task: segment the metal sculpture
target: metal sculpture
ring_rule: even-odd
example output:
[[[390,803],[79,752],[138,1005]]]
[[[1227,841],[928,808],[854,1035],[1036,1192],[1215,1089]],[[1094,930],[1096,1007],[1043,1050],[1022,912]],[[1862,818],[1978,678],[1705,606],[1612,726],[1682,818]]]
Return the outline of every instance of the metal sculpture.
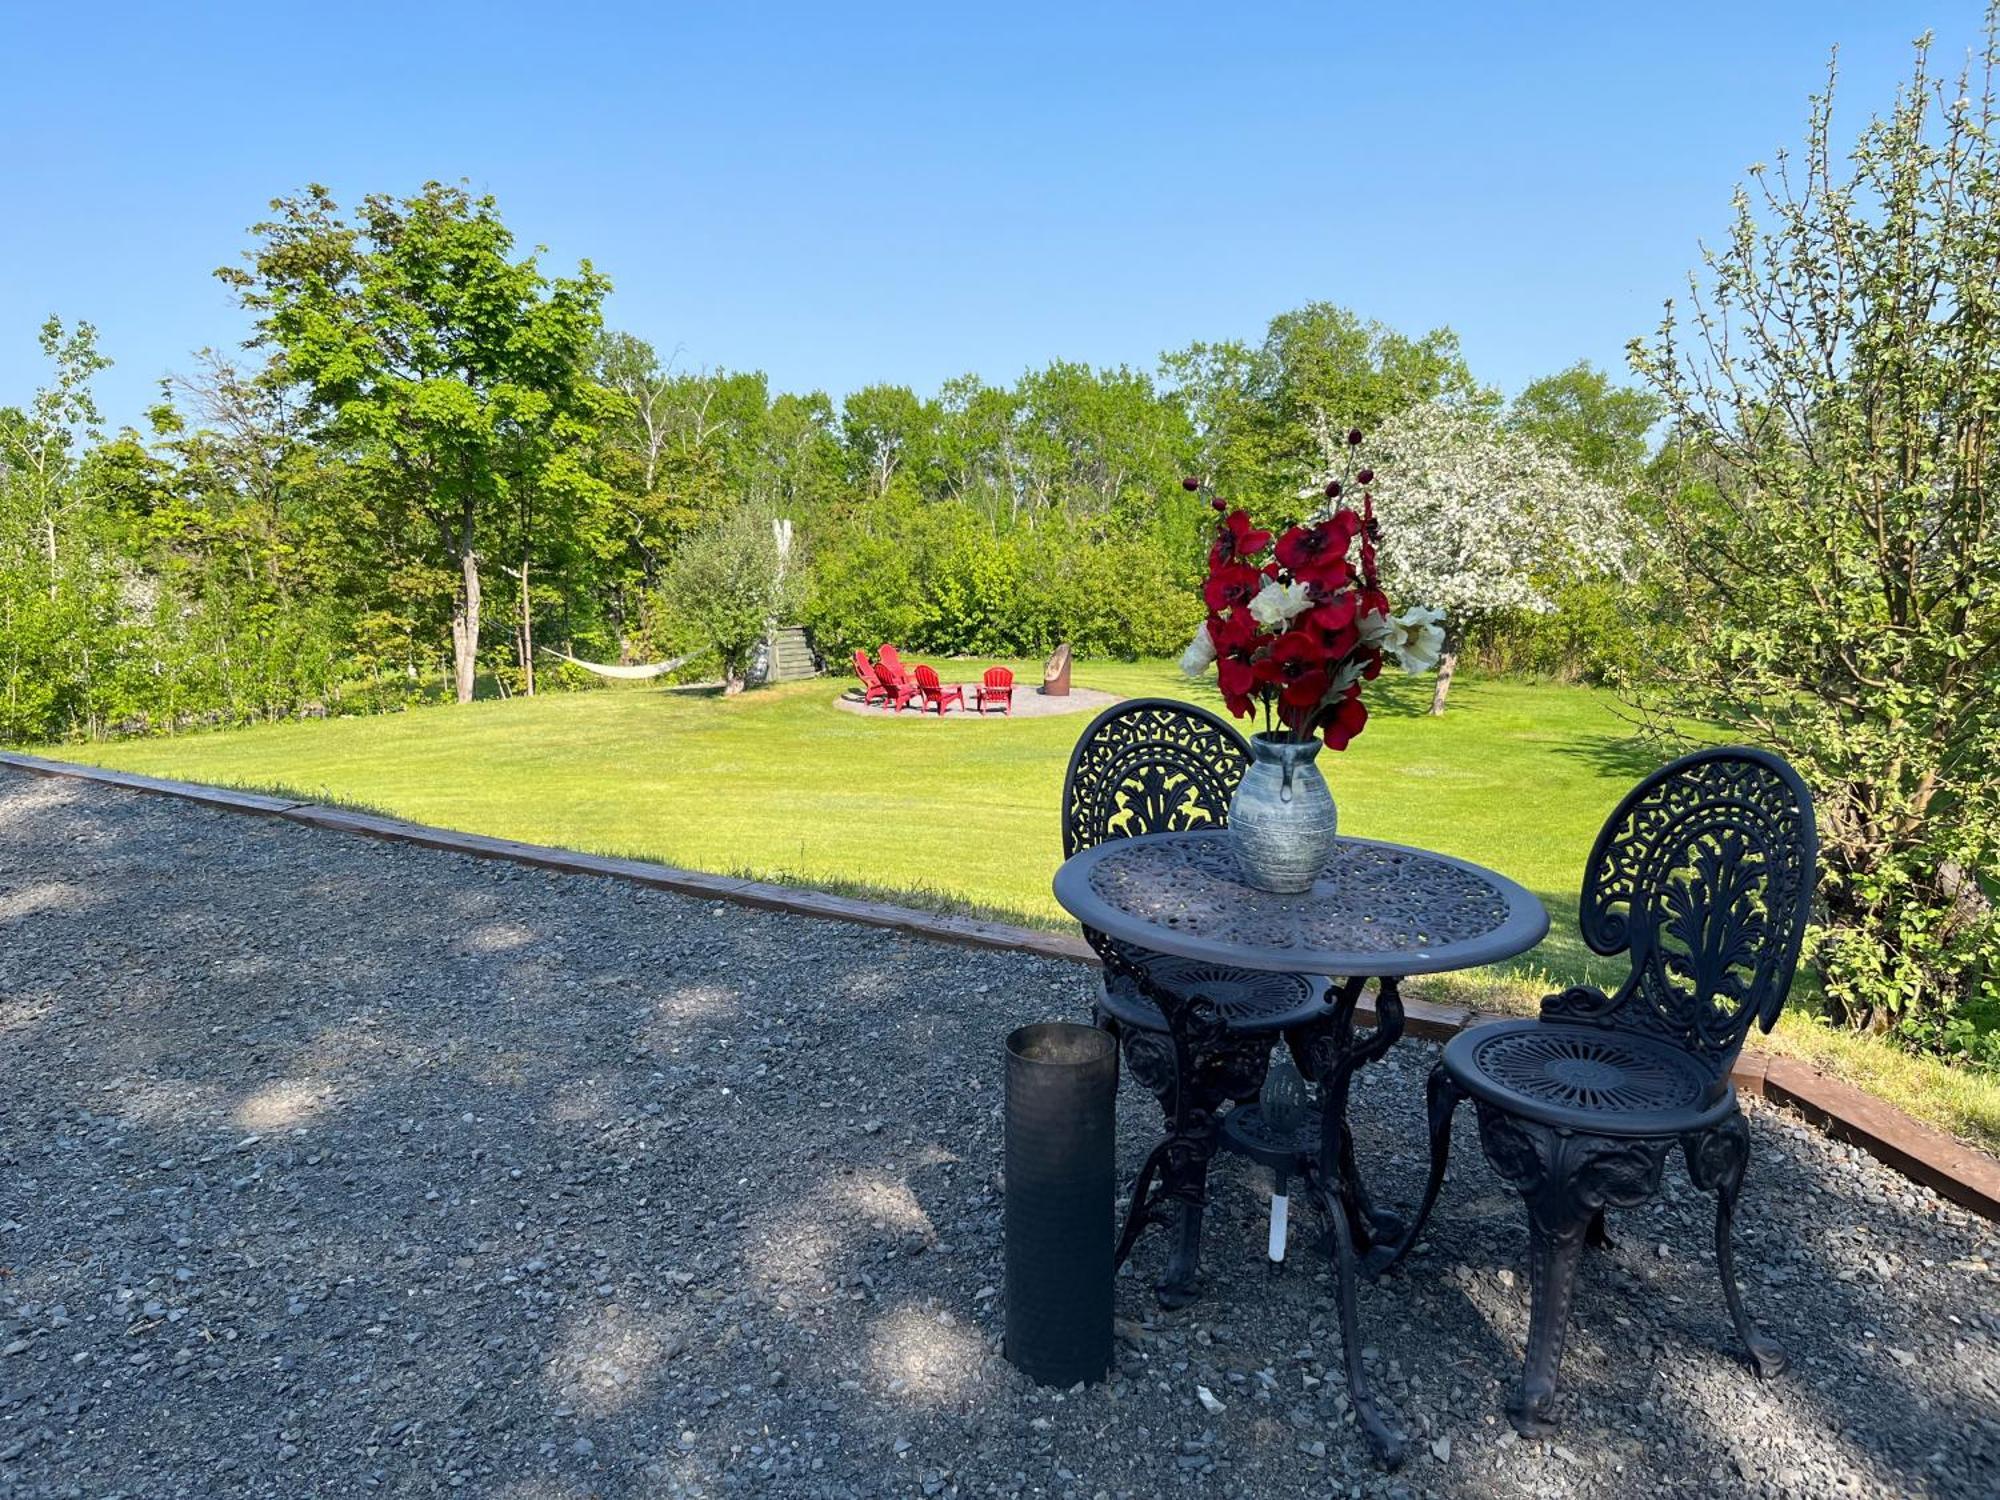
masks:
[[[1600,955],[1630,954],[1630,973],[1612,995],[1583,985],[1545,999],[1540,1018],[1475,1027],[1451,1041],[1429,1081],[1431,1168],[1417,1224],[1429,1214],[1444,1174],[1455,1106],[1469,1096],[1476,1106],[1485,1154],[1495,1170],[1522,1194],[1529,1211],[1532,1310],[1523,1379],[1509,1411],[1517,1430],[1532,1437],[1548,1430],[1576,1272],[1585,1243],[1605,1244],[1605,1211],[1643,1204],[1657,1191],[1665,1158],[1678,1144],[1697,1188],[1717,1194],[1715,1245],[1727,1309],[1759,1375],[1776,1375],[1786,1356],[1748,1317],[1735,1279],[1730,1237],[1750,1142],[1728,1074],[1753,1023],[1768,1031],[1778,1018],[1795,970],[1814,891],[1817,843],[1810,792],[1790,765],[1765,751],[1731,746],[1688,755],[1647,778],[1614,810],[1593,847],[1582,891],[1580,926],[1587,944]]]

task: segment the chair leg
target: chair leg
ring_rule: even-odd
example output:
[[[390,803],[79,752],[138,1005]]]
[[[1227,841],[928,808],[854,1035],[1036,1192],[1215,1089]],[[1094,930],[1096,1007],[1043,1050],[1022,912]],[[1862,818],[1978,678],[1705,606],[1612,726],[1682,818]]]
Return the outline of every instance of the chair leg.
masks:
[[[1716,1256],[1727,1308],[1758,1376],[1771,1379],[1786,1367],[1787,1355],[1779,1343],[1761,1331],[1745,1310],[1733,1265],[1732,1233],[1734,1212],[1748,1162],[1749,1140],[1747,1122],[1736,1112],[1711,1129],[1686,1139],[1683,1145],[1690,1176],[1697,1187],[1717,1193],[1715,1237]]]
[[[1536,1214],[1530,1221],[1530,1324],[1521,1383],[1509,1413],[1514,1426],[1522,1436],[1541,1436],[1553,1431],[1552,1412],[1585,1228],[1582,1218],[1553,1225]]]
[[[1605,1213],[1601,1209],[1592,1216],[1586,1231],[1585,1242],[1588,1248],[1608,1251],[1615,1248],[1615,1242],[1609,1234],[1606,1225]]]
[[[1215,1092],[1214,1079],[1182,1037],[1121,1026],[1123,1058],[1133,1077],[1159,1100],[1166,1118],[1166,1136],[1148,1157],[1131,1199],[1117,1256],[1121,1264],[1146,1224],[1172,1222],[1175,1231],[1164,1276],[1154,1289],[1161,1306],[1171,1309],[1185,1306],[1198,1296],[1200,1242],[1206,1203],[1209,1165],[1218,1146],[1220,1095]]]
[[[1366,1264],[1369,1270],[1378,1274],[1394,1268],[1408,1255],[1419,1237],[1436,1202],[1447,1167],[1455,1112],[1464,1095],[1442,1065],[1438,1063],[1432,1070],[1427,1081],[1427,1109],[1430,1149],[1430,1170],[1421,1202],[1400,1241],[1390,1246],[1375,1247],[1387,1255],[1371,1255]]]
[[[1554,1428],[1551,1418],[1579,1260],[1590,1225],[1606,1206],[1634,1206],[1654,1196],[1670,1140],[1612,1137],[1570,1132],[1511,1115],[1479,1100],[1482,1145],[1493,1168],[1521,1193],[1530,1215],[1530,1324],[1521,1385],[1508,1411],[1515,1429],[1527,1438],[1545,1435]]]

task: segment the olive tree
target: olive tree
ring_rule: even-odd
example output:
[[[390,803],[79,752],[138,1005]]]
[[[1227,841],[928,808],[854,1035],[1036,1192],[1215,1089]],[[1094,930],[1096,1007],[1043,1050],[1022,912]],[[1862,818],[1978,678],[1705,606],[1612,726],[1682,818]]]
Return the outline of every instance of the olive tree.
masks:
[[[2000,500],[1990,488],[2000,436],[2000,151],[1993,89],[1996,15],[1990,10],[1982,67],[1947,88],[1930,72],[1923,42],[1909,83],[1843,156],[1831,145],[1831,87],[1813,102],[1804,152],[1752,171],[1723,244],[1704,255],[1687,312],[1671,307],[1655,340],[1633,344],[1633,363],[1669,403],[1675,480],[1663,498],[1663,578],[1685,646],[1662,663],[1653,706],[1674,722],[1704,722],[1778,749],[1797,764],[1818,796],[1823,855],[1818,953],[1828,1004],[1839,1019],[1932,1046],[1992,1049],[2000,1005],[2000,927],[1992,904],[2000,861]]]
[[[1554,583],[1581,574],[1623,573],[1627,566],[1631,520],[1620,496],[1535,435],[1498,425],[1483,412],[1459,403],[1429,402],[1406,408],[1371,436],[1369,451],[1376,461],[1374,501],[1382,526],[1380,549],[1383,584],[1394,602],[1443,609],[1447,634],[1430,711],[1443,713],[1459,649],[1471,628],[1507,613],[1546,613],[1555,609]]]

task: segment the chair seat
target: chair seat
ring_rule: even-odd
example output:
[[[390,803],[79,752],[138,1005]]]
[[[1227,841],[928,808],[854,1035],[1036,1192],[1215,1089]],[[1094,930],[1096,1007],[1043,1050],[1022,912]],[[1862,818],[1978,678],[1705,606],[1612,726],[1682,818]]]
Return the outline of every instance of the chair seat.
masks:
[[[1537,1020],[1518,1020],[1481,1025],[1462,1032],[1445,1047],[1442,1066],[1466,1093],[1515,1115],[1555,1127],[1607,1135],[1645,1137],[1677,1136],[1713,1125],[1736,1109],[1735,1089],[1725,1080],[1717,1080],[1701,1060],[1667,1042],[1625,1031]]]
[[[1305,1022],[1324,1010],[1327,981],[1306,976],[1238,968],[1125,948],[1125,957],[1144,966],[1150,981],[1177,996],[1203,995],[1217,1005],[1230,1029],[1249,1032],[1277,1032]],[[1100,982],[1100,1005],[1120,1022],[1149,1032],[1169,1029],[1157,1005],[1130,981]]]

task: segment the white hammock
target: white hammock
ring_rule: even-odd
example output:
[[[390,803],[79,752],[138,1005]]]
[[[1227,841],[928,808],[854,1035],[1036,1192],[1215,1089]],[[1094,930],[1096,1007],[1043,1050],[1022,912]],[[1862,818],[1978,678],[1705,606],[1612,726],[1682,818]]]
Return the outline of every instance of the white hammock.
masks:
[[[546,654],[605,678],[623,680],[644,680],[663,676],[704,655],[707,651],[701,651],[659,663],[627,665],[602,664],[577,658],[565,652],[545,647],[538,648]]]

